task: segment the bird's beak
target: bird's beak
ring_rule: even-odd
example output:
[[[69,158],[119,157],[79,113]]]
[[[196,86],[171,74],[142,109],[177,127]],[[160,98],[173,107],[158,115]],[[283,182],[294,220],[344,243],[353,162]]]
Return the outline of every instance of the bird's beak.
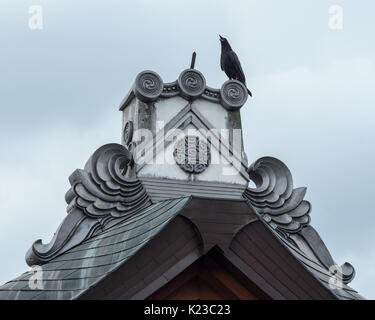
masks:
[[[223,41],[225,39],[220,35],[219,34],[220,40],[221,41]]]

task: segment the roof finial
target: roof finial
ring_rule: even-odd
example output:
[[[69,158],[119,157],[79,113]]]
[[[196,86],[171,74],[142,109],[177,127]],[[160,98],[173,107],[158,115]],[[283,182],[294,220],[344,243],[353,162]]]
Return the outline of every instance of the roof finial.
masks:
[[[195,65],[196,56],[196,52],[193,52],[192,57],[190,69],[194,69]]]

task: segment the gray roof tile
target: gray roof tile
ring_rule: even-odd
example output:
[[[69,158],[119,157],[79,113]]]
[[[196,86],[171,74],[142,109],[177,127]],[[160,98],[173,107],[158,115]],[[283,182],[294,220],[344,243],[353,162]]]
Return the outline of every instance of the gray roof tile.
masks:
[[[189,198],[173,199],[154,204],[89,240],[75,247],[48,263],[42,266],[43,274],[43,290],[33,290],[29,288],[28,278],[34,273],[26,273],[0,287],[0,299],[71,299],[75,298],[124,263],[165,227],[168,222],[184,207]]]
[[[185,197],[156,203],[113,226],[109,229],[73,248],[42,266],[43,274],[43,290],[30,290],[28,279],[32,276],[34,272],[27,272],[0,287],[0,299],[75,299],[124,264],[154,237],[178,214],[188,201],[190,197]],[[172,267],[164,273],[164,278],[159,278],[160,282],[173,278],[179,271],[185,260],[194,261],[196,253],[190,251],[197,245],[191,238],[191,234],[186,234],[182,227],[179,240],[166,237],[161,247],[168,247],[156,260],[146,255],[135,265],[134,270],[128,270],[128,286],[131,281],[132,274],[145,271],[149,276],[144,279],[145,282],[151,281],[158,272],[166,266]],[[340,299],[364,299],[356,291],[346,285],[341,288],[331,290],[329,286],[330,273],[318,263],[312,260],[301,251],[289,243],[270,228],[269,228],[280,241],[302,265],[308,271],[324,286],[330,290]],[[250,250],[245,244],[235,239],[232,244],[239,250]],[[183,245],[183,249],[177,256],[173,256],[174,248]],[[217,218],[223,223],[218,216],[212,217],[214,221],[210,222],[208,214],[203,222],[212,224]],[[293,275],[298,282],[298,275],[293,271]],[[217,234],[218,239],[224,235]],[[268,250],[266,245],[262,250]]]
[[[271,229],[282,243],[297,259],[309,272],[313,274],[315,278],[319,280],[322,284],[324,286],[340,299],[365,299],[360,295],[352,288],[345,284],[341,284],[341,288],[339,287],[333,289],[329,281],[332,277],[329,271],[324,268],[320,265],[308,257],[301,251],[284,239]]]

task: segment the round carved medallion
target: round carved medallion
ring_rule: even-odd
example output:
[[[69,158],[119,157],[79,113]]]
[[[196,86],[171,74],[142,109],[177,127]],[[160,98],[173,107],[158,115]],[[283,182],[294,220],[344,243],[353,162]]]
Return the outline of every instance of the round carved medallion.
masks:
[[[137,77],[135,83],[134,93],[141,101],[146,102],[150,102],[154,101],[159,97],[163,90],[163,81],[157,73],[150,71],[142,71]]]
[[[132,121],[128,121],[125,125],[123,135],[125,145],[130,145],[128,144],[132,141],[133,135],[134,126]]]
[[[202,95],[206,87],[206,82],[204,76],[198,71],[194,69],[187,69],[180,74],[178,81],[178,83],[183,95],[188,97],[191,98],[196,98]]]
[[[202,172],[209,166],[211,159],[211,153],[209,144],[205,141],[196,136],[187,136],[176,143],[173,155],[176,162],[182,170],[188,173],[198,174]]]
[[[222,103],[224,106],[230,110],[237,110],[241,108],[246,102],[248,97],[247,89],[240,81],[234,80],[227,80],[223,85],[221,89],[221,93]]]

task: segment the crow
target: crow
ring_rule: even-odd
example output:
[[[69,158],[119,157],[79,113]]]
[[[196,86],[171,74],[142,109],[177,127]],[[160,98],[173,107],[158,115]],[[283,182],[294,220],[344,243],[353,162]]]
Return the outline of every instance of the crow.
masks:
[[[237,80],[241,82],[246,86],[246,79],[239,60],[237,55],[232,49],[227,39],[219,35],[221,44],[221,69],[225,72],[229,79]],[[249,95],[252,96],[252,94],[248,88],[247,90]]]

